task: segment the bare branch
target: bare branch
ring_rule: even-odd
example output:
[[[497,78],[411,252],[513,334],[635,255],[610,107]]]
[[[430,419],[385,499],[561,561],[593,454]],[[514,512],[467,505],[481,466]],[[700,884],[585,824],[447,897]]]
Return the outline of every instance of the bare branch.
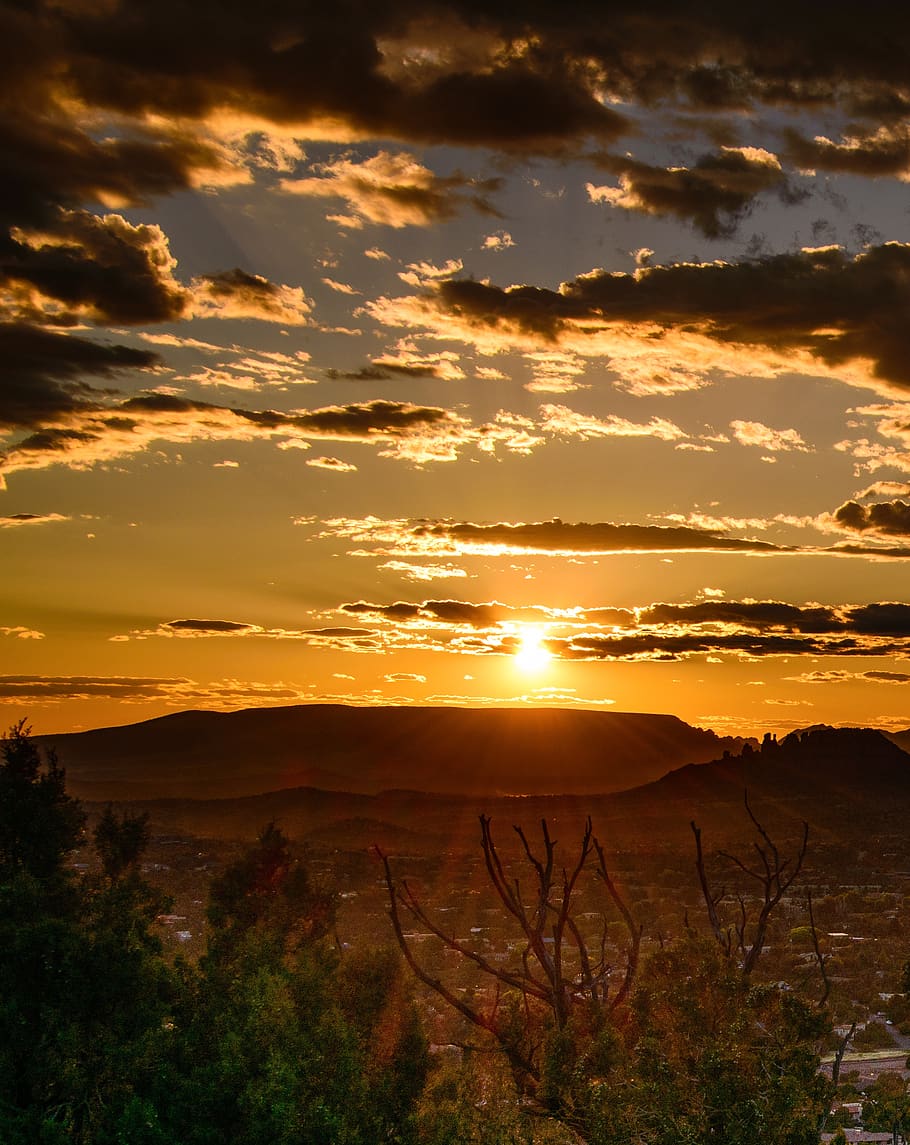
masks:
[[[417,978],[436,993],[449,1005],[475,1026],[492,1035],[499,1043],[506,1054],[513,1069],[539,1082],[539,1072],[531,1059],[521,1052],[514,1040],[506,1037],[496,1023],[465,1002],[446,987],[442,981],[431,974],[417,961],[405,937],[398,912],[398,896],[395,889],[388,857],[376,846],[375,851],[383,865],[390,904],[390,915],[397,942],[408,965]]]
[[[764,825],[754,813],[746,792],[744,796],[745,809],[762,842],[752,844],[759,860],[758,865],[750,866],[733,854],[721,850],[720,855],[745,875],[758,883],[761,889],[762,904],[755,920],[751,940],[747,937],[748,917],[744,898],[739,896],[739,919],[725,931],[717,908],[725,893],[712,894],[706,873],[700,830],[692,820],[691,824],[696,846],[696,868],[711,930],[727,957],[736,949],[742,958],[742,974],[747,978],[752,973],[764,947],[768,927],[772,914],[801,871],[807,851],[809,826],[803,821],[803,834],[796,858],[782,859],[779,850]]]
[[[818,933],[815,921],[811,891],[807,891],[807,906],[813,950],[816,956],[816,960],[823,983],[823,992],[816,1005],[820,1008],[824,1006],[829,996],[831,987],[826,967],[828,956],[824,956],[821,952],[819,942]]]
[[[717,906],[721,896],[714,897],[710,890],[705,869],[703,851],[701,839],[701,830],[692,819],[690,826],[695,839],[696,851],[696,859],[695,863],[700,887],[705,904],[708,918],[713,934],[720,945],[725,948],[725,941],[717,910]]]
[[[597,873],[605,884],[611,899],[619,912],[629,933],[630,942],[627,953],[626,968],[623,981],[611,1004],[611,1009],[615,1010],[625,1002],[631,991],[639,961],[642,932],[643,928],[636,924],[623,898],[618,891],[608,871],[603,849],[599,841],[595,837],[593,841],[598,860]]]

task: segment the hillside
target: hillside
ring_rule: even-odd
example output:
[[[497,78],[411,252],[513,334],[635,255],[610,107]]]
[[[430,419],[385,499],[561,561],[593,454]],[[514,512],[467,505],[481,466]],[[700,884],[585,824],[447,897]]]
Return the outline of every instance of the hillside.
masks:
[[[741,755],[674,769],[656,781],[616,795],[611,802],[614,809],[640,821],[651,816],[684,824],[694,817],[718,830],[735,818],[742,822],[744,793],[768,824],[777,826],[806,820],[815,832],[847,837],[865,831],[875,833],[902,830],[910,804],[910,756],[881,733],[870,729],[821,727],[787,735],[781,742],[768,741],[757,751],[748,746]]]
[[[125,799],[237,797],[302,786],[367,794],[393,788],[489,797],[498,794],[588,794],[617,791],[655,779],[676,766],[715,759],[726,749],[738,750],[742,741],[723,738],[669,715],[548,709],[363,708],[334,705],[309,705],[222,713],[198,711],[183,712],[132,725],[38,738],[44,745],[55,749],[67,771],[69,788],[75,795],[92,800]]]
[[[156,830],[184,832],[211,838],[251,838],[268,820],[277,820],[292,837],[322,846],[361,849],[378,842],[393,852],[435,854],[477,850],[479,812],[493,816],[505,829],[516,822],[533,829],[542,817],[557,826],[563,839],[575,838],[588,814],[611,849],[648,851],[665,846],[690,846],[690,820],[696,819],[717,842],[741,839],[752,831],[742,802],[747,789],[752,808],[769,829],[789,835],[800,831],[803,819],[811,824],[813,840],[869,842],[889,836],[903,836],[910,802],[910,758],[879,733],[865,729],[825,729],[788,737],[761,750],[676,769],[656,780],[618,793],[509,797],[486,793],[455,795],[389,789],[377,794],[327,791],[302,786],[238,798],[153,800],[146,803]]]

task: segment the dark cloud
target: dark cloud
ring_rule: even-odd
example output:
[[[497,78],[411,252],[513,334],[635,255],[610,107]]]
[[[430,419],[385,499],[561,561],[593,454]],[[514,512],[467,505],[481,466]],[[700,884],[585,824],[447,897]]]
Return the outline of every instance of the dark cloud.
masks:
[[[534,611],[510,607],[496,603],[482,604],[472,604],[460,601],[434,601],[430,600],[418,605],[400,602],[386,606],[361,602],[340,606],[343,612],[359,615],[370,615],[393,621],[414,621],[422,618],[454,625],[465,625],[482,628],[495,625],[502,621],[511,620]],[[539,610],[538,615],[542,614],[544,610]]]
[[[827,552],[833,555],[852,556],[871,558],[877,560],[886,560],[891,559],[902,560],[910,559],[910,547],[900,546],[863,545],[850,543],[840,543],[827,550],[815,550],[819,552]]]
[[[674,660],[698,654],[729,654],[755,656],[845,655],[867,653],[869,649],[852,640],[814,641],[804,636],[770,635],[741,633],[704,635],[693,633],[673,635],[652,631],[618,636],[579,636],[566,643],[559,655],[567,659],[620,659],[653,658]]]
[[[793,605],[778,601],[703,601],[680,604],[657,603],[635,610],[608,607],[562,611],[538,606],[519,608],[499,604],[428,600],[421,602],[398,601],[387,605],[362,601],[338,606],[340,614],[367,617],[376,623],[376,645],[390,651],[418,647],[423,650],[454,651],[474,655],[509,655],[519,652],[524,642],[519,626],[531,625],[549,654],[566,660],[676,660],[697,656],[774,657],[873,656],[910,657],[910,605],[891,603],[856,606]]]
[[[151,112],[199,118],[218,108],[234,109],[282,124],[332,118],[373,137],[549,149],[586,133],[612,137],[624,119],[597,98],[594,74],[581,61],[563,60],[551,48],[535,52],[528,37],[536,29],[523,18],[511,29],[492,11],[465,12],[459,5],[366,5],[357,0],[322,8],[278,2],[252,15],[245,7],[219,8],[216,16],[203,7],[189,11],[180,3],[139,0],[126,11],[117,8],[95,13],[69,7],[53,21],[67,83],[91,104],[139,116]],[[461,30],[473,25],[477,52],[473,59],[451,59],[460,50],[444,38],[453,19]],[[523,50],[503,52],[503,36],[525,45]],[[423,46],[439,50],[435,68]],[[408,57],[417,61],[417,72],[408,64]]]
[[[440,370],[431,363],[417,363],[413,364],[382,359],[377,359],[372,364],[375,369],[386,372],[385,376],[396,375],[418,378],[427,377],[440,377]]]
[[[611,4],[607,13],[591,0],[518,6],[494,0],[426,4],[411,0],[379,5],[349,0],[321,7],[282,0],[252,12],[241,5],[188,8],[176,0],[134,0],[128,5],[95,9],[80,5],[46,7],[32,17],[18,16],[15,33],[24,48],[12,74],[27,77],[26,62],[39,78],[59,74],[62,84],[91,104],[139,116],[147,112],[199,117],[217,108],[233,108],[282,123],[332,119],[373,137],[552,151],[587,134],[608,139],[624,127],[621,114],[598,98],[602,91],[645,104],[671,100],[691,109],[745,109],[759,102],[813,107],[825,101],[880,115],[903,115],[910,22],[902,9],[876,2],[861,11],[831,6],[820,16],[813,7],[766,3],[759,22],[750,6],[709,4],[682,9],[630,0]]]
[[[902,175],[910,169],[910,132],[904,125],[893,125],[869,135],[860,135],[838,142],[823,137],[807,138],[792,129],[785,133],[787,159],[798,166],[809,169],[874,177]]]
[[[56,333],[16,323],[0,323],[0,426],[11,428],[35,427],[90,409],[96,409],[104,394],[89,385],[84,378],[111,379],[126,370],[151,368],[161,360],[154,352],[115,345],[104,345],[75,335]]]
[[[27,698],[35,700],[107,697],[126,698],[152,698],[161,694],[169,686],[184,682],[166,678],[68,676],[30,676],[2,675],[0,679],[0,700],[21,700]]]
[[[6,516],[0,516],[0,528],[15,528],[30,525],[60,522],[70,520],[68,516],[55,513],[36,514],[32,513],[17,513]]]
[[[759,347],[783,353],[806,352],[831,370],[858,360],[870,360],[875,378],[904,388],[910,385],[910,335],[905,317],[910,307],[910,245],[886,243],[853,256],[834,246],[779,254],[742,262],[687,263],[642,267],[632,275],[597,271],[563,284],[558,291],[528,286],[503,288],[467,280],[445,280],[435,286],[437,306],[468,324],[516,331],[551,341],[577,333],[577,325],[610,327],[637,323],[660,326],[666,331],[694,331],[720,344]]]
[[[768,542],[736,539],[685,526],[659,526],[605,523],[568,523],[556,519],[547,522],[520,524],[435,523],[413,528],[415,537],[441,538],[445,537],[457,542],[498,546],[521,551],[551,552],[638,552],[721,550],[725,551],[764,552],[780,551],[778,547]]]
[[[639,622],[647,624],[678,624],[689,626],[708,624],[722,624],[760,630],[778,629],[802,633],[822,633],[841,630],[845,626],[833,609],[819,606],[810,608],[773,601],[706,601],[693,604],[656,604],[639,612]]]
[[[879,534],[894,536],[910,536],[910,504],[899,499],[875,503],[865,506],[853,500],[844,503],[833,513],[834,521],[843,529],[861,533],[869,531]]]
[[[775,156],[760,150],[729,148],[700,157],[692,167],[677,166],[666,168],[620,158],[601,157],[601,165],[620,177],[621,186],[617,188],[587,186],[591,200],[607,202],[615,206],[656,215],[672,215],[689,222],[710,238],[731,235],[761,193],[775,189],[785,199],[793,199],[795,194]]]
[[[890,602],[868,604],[847,610],[847,623],[852,630],[864,634],[910,637],[910,605]]]
[[[133,226],[117,213],[100,217],[83,210],[62,210],[53,215],[39,233],[19,232],[0,248],[0,284],[18,294],[22,310],[43,321],[68,324],[83,316],[100,323],[141,324],[179,320],[185,310],[189,295],[172,277],[173,262],[161,229],[153,225]],[[64,306],[63,312],[44,308],[32,298],[33,291]]]
[[[423,364],[410,364],[387,360],[377,359],[370,364],[355,371],[345,372],[330,368],[325,371],[327,377],[332,380],[361,381],[385,381],[396,375],[418,378],[440,376],[440,370],[431,363]]]
[[[390,376],[387,371],[371,364],[354,371],[346,372],[331,368],[325,369],[325,374],[331,380],[368,381],[368,382],[388,380]]]
[[[207,632],[214,633],[237,633],[247,631],[254,627],[247,623],[217,620],[183,619],[167,622],[163,627],[171,630],[203,633]]]
[[[11,445],[0,464],[4,471],[41,468],[58,462],[83,467],[137,453],[159,440],[169,442],[276,440],[281,447],[308,448],[311,440],[320,439],[355,442],[377,446],[380,454],[418,465],[454,459],[464,447],[492,441],[523,447],[524,443],[511,426],[473,425],[465,418],[444,408],[384,400],[285,412],[223,406],[160,392],[147,393],[113,404],[101,402],[102,393],[75,382],[72,394],[65,384],[26,388],[27,404],[15,390],[7,402],[7,423],[23,429],[35,424],[35,432]],[[34,332],[47,338],[63,340],[63,336]],[[45,399],[39,409],[36,405],[37,397]],[[4,407],[0,396],[0,417]]]
[[[193,283],[195,310],[200,316],[214,316],[228,318],[259,318],[279,322],[300,325],[306,323],[311,308],[301,289],[278,285],[261,276],[249,273],[238,267],[230,270],[199,276]]]
[[[450,411],[437,407],[424,407],[405,402],[398,402],[379,399],[366,403],[352,403],[341,406],[331,406],[287,417],[288,422],[300,429],[310,431],[318,435],[360,438],[369,438],[378,434],[393,436],[404,435],[414,429],[439,425],[451,420]],[[243,415],[253,418],[254,414]]]

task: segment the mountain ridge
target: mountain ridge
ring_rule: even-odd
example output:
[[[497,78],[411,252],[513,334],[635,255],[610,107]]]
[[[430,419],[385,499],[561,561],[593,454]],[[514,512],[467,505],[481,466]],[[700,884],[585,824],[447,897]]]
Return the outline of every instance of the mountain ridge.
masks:
[[[392,788],[420,790],[432,794],[595,794],[619,790],[657,778],[673,765],[708,761],[744,741],[692,726],[673,715],[542,708],[365,707],[321,704],[220,712],[190,711],[174,713],[130,725],[35,737],[39,743],[58,752],[73,793],[89,800],[240,796],[302,786],[372,794]]]
[[[876,730],[828,728],[799,733],[711,761],[680,766],[645,784],[612,793],[541,794],[527,796],[388,790],[370,794],[297,787],[244,796],[209,799],[175,798],[134,802],[162,829],[178,829],[204,836],[253,837],[262,824],[275,819],[295,838],[320,842],[358,839],[361,849],[380,837],[386,846],[397,831],[403,849],[416,845],[432,853],[475,850],[477,841],[477,817],[482,811],[505,823],[532,825],[545,817],[571,837],[591,815],[600,834],[622,848],[689,841],[691,820],[707,828],[715,839],[738,838],[749,825],[744,799],[762,823],[775,832],[800,833],[802,822],[810,822],[815,840],[861,838],[865,844],[887,835],[903,835],[910,802],[910,756]]]

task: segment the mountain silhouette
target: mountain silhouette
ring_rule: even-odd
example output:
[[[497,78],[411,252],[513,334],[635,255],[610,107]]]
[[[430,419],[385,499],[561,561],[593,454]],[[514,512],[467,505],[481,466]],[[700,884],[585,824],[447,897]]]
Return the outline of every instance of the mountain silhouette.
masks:
[[[93,800],[120,799],[235,797],[301,786],[370,794],[392,788],[475,795],[572,793],[585,794],[616,791],[651,780],[682,764],[714,759],[726,749],[738,750],[743,742],[692,726],[671,715],[555,709],[484,709],[413,707],[362,708],[339,705],[308,705],[221,713],[191,710],[127,726],[39,737],[41,743],[57,751],[74,795]]]

